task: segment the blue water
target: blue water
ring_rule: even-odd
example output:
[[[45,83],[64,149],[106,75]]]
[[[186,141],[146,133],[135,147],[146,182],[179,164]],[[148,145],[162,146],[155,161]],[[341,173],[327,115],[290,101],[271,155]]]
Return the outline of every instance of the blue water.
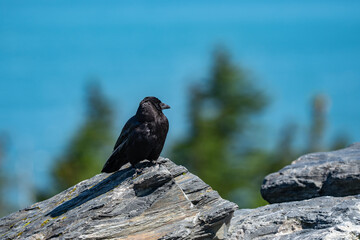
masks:
[[[317,93],[325,94],[329,100],[326,142],[330,142],[338,132],[346,132],[352,141],[360,141],[360,93],[360,1],[277,1],[228,1],[224,3],[217,1],[184,1],[180,2],[160,1],[133,1],[129,3],[122,1],[1,1],[0,8],[0,131],[5,131],[10,137],[10,148],[4,168],[9,172],[22,177],[11,194],[21,207],[32,201],[30,196],[18,192],[31,190],[35,185],[46,189],[49,182],[49,168],[53,163],[54,157],[62,150],[73,131],[80,124],[83,117],[84,86],[88,79],[99,78],[104,89],[117,110],[118,121],[117,126],[119,132],[124,121],[133,114],[140,100],[146,95],[155,95],[173,107],[167,112],[171,125],[169,136],[170,143],[186,130],[187,122],[186,115],[187,93],[189,84],[206,78],[211,61],[211,53],[216,45],[222,44],[231,51],[235,62],[249,70],[259,87],[265,90],[271,100],[267,109],[261,117],[264,129],[261,135],[264,145],[269,146],[278,138],[279,130],[286,122],[294,121],[299,124],[299,137],[304,142],[309,123],[309,107],[312,96]]]

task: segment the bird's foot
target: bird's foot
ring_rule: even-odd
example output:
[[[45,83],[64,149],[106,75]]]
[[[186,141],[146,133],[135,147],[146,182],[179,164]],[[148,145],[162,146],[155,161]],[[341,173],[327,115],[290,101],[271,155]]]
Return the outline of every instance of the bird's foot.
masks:
[[[133,179],[134,179],[141,175],[143,170],[142,168],[135,168],[135,174],[133,175]]]

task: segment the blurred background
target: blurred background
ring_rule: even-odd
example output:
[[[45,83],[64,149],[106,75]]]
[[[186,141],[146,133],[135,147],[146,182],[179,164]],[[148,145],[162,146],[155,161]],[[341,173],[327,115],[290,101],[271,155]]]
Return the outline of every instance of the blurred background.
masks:
[[[360,2],[347,0],[257,1],[187,1],[177,2],[160,0],[150,1],[95,1],[91,0],[51,1],[0,0],[0,216],[47,198],[101,171],[124,124],[135,112],[140,101],[146,96],[156,96],[173,108],[165,112],[170,122],[169,134],[162,156],[184,165],[219,192],[221,196],[237,203],[242,208],[251,208],[267,204],[260,197],[259,189],[264,176],[281,168],[304,153],[337,149],[360,139]]]

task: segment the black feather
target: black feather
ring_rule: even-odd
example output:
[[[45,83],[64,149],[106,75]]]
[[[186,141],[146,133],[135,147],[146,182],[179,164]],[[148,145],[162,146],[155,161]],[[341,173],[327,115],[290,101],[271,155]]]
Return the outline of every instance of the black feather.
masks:
[[[171,108],[155,97],[147,97],[142,100],[136,113],[133,117],[129,119],[123,128],[119,137],[114,147],[114,150],[101,171],[108,173],[117,171],[126,163],[130,162],[133,166],[145,159],[152,160],[158,159],[163,148],[169,127],[168,120],[161,110]]]

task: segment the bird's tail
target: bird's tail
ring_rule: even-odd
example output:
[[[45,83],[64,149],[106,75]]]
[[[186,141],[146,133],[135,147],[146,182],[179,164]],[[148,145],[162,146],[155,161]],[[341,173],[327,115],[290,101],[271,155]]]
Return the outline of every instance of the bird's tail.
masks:
[[[124,162],[123,158],[118,150],[119,149],[115,149],[112,154],[107,161],[104,166],[101,172],[107,173],[111,173],[116,171],[120,169],[126,162]]]

